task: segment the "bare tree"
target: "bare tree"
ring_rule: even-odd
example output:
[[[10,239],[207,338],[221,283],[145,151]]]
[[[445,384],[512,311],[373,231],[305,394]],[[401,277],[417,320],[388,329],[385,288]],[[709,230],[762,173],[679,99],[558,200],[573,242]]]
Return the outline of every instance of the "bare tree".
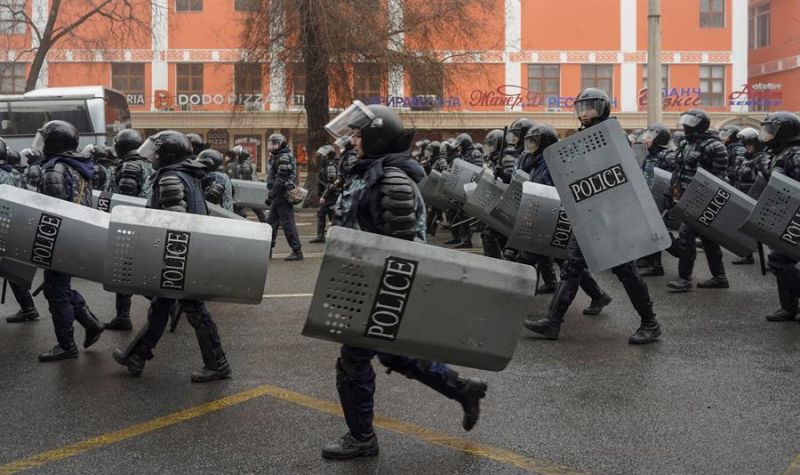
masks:
[[[26,81],[25,92],[35,88],[45,60],[53,47],[61,43],[68,44],[71,48],[82,49],[98,48],[121,42],[133,35],[151,34],[150,24],[151,1],[143,0],[69,0],[68,12],[61,8],[66,2],[59,0],[50,0],[47,12],[34,12],[31,16],[26,9],[26,2],[20,1],[6,0],[0,3],[0,16],[6,19],[11,26],[22,25],[29,31],[33,40],[31,45],[20,50],[16,60],[27,54],[32,54],[33,58]],[[90,19],[102,19],[102,27],[87,29]],[[6,35],[7,49],[13,48],[13,37]]]
[[[330,106],[338,108],[347,106],[357,93],[355,65],[367,65],[385,78],[382,90],[389,90],[388,83],[399,80],[412,81],[412,90],[440,96],[453,77],[448,77],[445,64],[461,55],[473,55],[481,51],[452,51],[447,49],[452,45],[470,44],[470,38],[480,31],[484,17],[502,12],[503,0],[266,0],[247,18],[242,39],[243,48],[247,51],[246,60],[277,63],[279,68],[289,65],[301,66],[305,77],[304,104],[308,127],[306,149],[309,154],[309,175],[306,186],[315,191],[318,166],[312,152],[329,141],[323,127],[328,122]],[[298,69],[287,68],[288,83]],[[293,92],[286,90],[287,97]]]

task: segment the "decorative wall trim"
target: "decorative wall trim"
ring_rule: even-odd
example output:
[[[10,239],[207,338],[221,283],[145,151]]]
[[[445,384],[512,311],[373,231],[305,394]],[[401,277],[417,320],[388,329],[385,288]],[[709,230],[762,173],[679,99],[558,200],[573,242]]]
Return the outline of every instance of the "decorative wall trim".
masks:
[[[762,75],[778,73],[794,69],[800,68],[800,55],[797,55],[768,62],[752,65],[749,68],[749,77],[754,77]]]

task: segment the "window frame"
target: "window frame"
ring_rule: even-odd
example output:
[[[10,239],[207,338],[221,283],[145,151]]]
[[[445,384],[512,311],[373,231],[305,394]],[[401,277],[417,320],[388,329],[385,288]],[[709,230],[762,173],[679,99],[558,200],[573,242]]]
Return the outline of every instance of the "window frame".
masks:
[[[748,49],[756,49],[770,46],[771,42],[771,2],[767,2],[748,6]],[[766,26],[761,25],[761,20],[765,20]],[[762,42],[762,35],[765,36]]]
[[[9,36],[25,34],[28,26],[23,15],[10,15],[15,11],[24,11],[27,7],[27,0],[5,0],[1,3],[5,4],[0,7],[0,35],[7,35]],[[12,3],[6,7],[5,3]]]
[[[259,9],[259,2],[256,0],[234,0],[234,11],[244,13],[248,13],[257,12]]]
[[[195,63],[190,62],[186,63],[175,63],[176,84],[176,95],[202,95],[204,92],[204,63]],[[189,89],[181,89],[180,81],[182,76],[179,69],[189,67],[189,75],[184,74],[183,77],[188,77],[189,85]],[[199,77],[200,85],[200,89],[198,92],[194,87],[194,82]],[[197,72],[193,69],[199,67],[199,74],[194,74]]]
[[[598,88],[604,90],[610,97],[613,96],[614,80],[614,68],[612,64],[583,63],[585,64],[581,64],[581,90],[585,89],[588,87]],[[597,74],[602,69],[610,72],[610,76],[601,76]],[[609,87],[607,88],[599,85],[599,81],[605,81],[609,81]],[[590,67],[594,71],[590,76],[585,73]]]
[[[669,64],[661,64],[662,72],[662,88],[669,91]],[[642,88],[644,89],[648,88],[649,83],[648,72],[649,68],[647,63],[644,63],[642,70]]]
[[[244,101],[248,95],[253,96],[263,94],[263,79],[264,67],[262,63],[250,62],[239,62],[234,64],[234,87],[235,105],[244,105],[248,103]],[[249,72],[257,71],[258,75],[248,74],[242,75],[238,68],[254,68]],[[244,84],[240,84],[240,81],[244,81]]]
[[[21,94],[25,92],[25,88],[27,81],[27,69],[25,63],[7,62],[2,62],[0,65],[0,94],[8,95],[13,94]],[[12,88],[8,90],[4,89],[4,85],[6,81],[10,81],[12,85]],[[21,70],[21,74],[16,74],[18,70]],[[10,75],[5,74],[10,71]],[[13,87],[18,85],[21,87]]]
[[[122,92],[124,95],[140,95],[144,96],[146,92],[146,63],[134,62],[113,62],[111,65],[111,87]],[[122,67],[126,68],[126,73],[122,76],[127,87],[119,88],[115,81],[121,78],[115,75],[115,68],[120,68]],[[131,85],[131,80],[141,77],[141,89],[134,89]],[[137,66],[141,67],[141,76],[131,74],[131,68]]]
[[[386,71],[381,64],[375,63],[355,63],[353,66],[353,95],[354,99],[370,99],[376,97],[381,97],[388,78]],[[366,87],[360,91],[361,82],[366,81]],[[373,90],[372,87],[376,85],[374,82],[377,77],[378,90]],[[363,68],[360,73],[359,68]],[[362,74],[366,71],[366,75]]]
[[[726,24],[726,6],[725,8],[726,0],[700,0],[699,5],[699,24],[700,28],[725,28]],[[714,6],[718,1],[720,6],[721,10],[714,9]]]
[[[180,13],[195,12],[203,12],[203,0],[175,0],[175,11]],[[182,9],[178,6],[182,4],[185,5]]]
[[[527,91],[529,95],[535,94],[539,94],[542,100],[541,105],[545,107],[549,107],[549,97],[560,97],[561,93],[561,65],[556,63],[529,63],[527,66]],[[547,81],[557,80],[556,90],[554,92],[547,87]],[[536,80],[539,81],[540,87],[536,88],[531,83]],[[548,69],[551,73],[554,68],[556,72],[555,75],[547,73]],[[541,71],[538,75],[534,73],[537,68]],[[529,100],[534,98],[529,96]]]
[[[726,96],[725,83],[726,65],[705,65],[700,65],[699,76],[700,99],[703,107],[726,107]],[[715,83],[721,84],[721,91],[717,93],[713,91]],[[703,77],[704,67],[709,73],[708,77]],[[708,92],[703,92],[705,82]],[[714,71],[721,72],[720,76],[715,75]]]

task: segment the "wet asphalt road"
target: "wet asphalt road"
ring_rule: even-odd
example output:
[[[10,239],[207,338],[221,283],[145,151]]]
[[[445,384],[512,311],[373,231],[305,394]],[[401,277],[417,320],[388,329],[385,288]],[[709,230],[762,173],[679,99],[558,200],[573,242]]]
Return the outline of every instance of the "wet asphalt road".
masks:
[[[728,266],[731,290],[698,290],[678,295],[666,293],[665,284],[675,273],[675,259],[665,257],[668,276],[648,280],[665,333],[661,342],[639,348],[626,343],[639,321],[614,276],[607,271],[597,277],[614,300],[599,317],[580,314],[589,299],[581,293],[569,314],[560,341],[544,341],[525,333],[507,370],[497,374],[464,369],[462,373],[484,377],[491,383],[479,425],[469,434],[460,429],[460,407],[417,383],[378,370],[377,414],[409,425],[396,430],[377,429],[382,451],[378,458],[344,462],[328,462],[319,457],[320,446],[346,432],[343,420],[302,400],[336,402],[334,367],[338,346],[300,336],[310,298],[285,294],[307,294],[313,291],[322,246],[305,244],[306,261],[288,264],[277,258],[270,265],[266,298],[260,306],[210,304],[234,372],[233,379],[202,385],[189,383],[189,372],[202,364],[191,327],[183,320],[176,333],[165,335],[141,378],[132,378],[110,358],[112,349],[126,344],[133,334],[107,332],[97,344],[72,361],[42,364],[35,357],[55,343],[49,318],[16,326],[0,321],[0,422],[0,474],[9,472],[2,465],[143,423],[148,430],[112,444],[114,437],[91,444],[85,452],[45,454],[31,473],[301,473],[348,474],[377,473],[525,473],[512,459],[515,454],[547,474],[557,463],[578,471],[602,474],[655,473],[783,473],[800,451],[800,380],[797,369],[800,352],[800,323],[767,323],[763,316],[777,307],[773,277],[761,277],[756,266]],[[158,429],[149,421],[267,385],[270,391],[291,390],[286,397],[265,394]],[[102,320],[111,319],[115,299],[97,284],[79,280],[75,284]],[[470,441],[490,446],[483,457],[430,442],[434,437],[408,435],[407,427],[421,427],[452,436],[451,446]],[[134,298],[134,324],[138,329],[146,318],[146,299]],[[314,235],[313,217],[305,213],[299,221],[304,244]],[[700,279],[708,276],[704,256],[700,253],[696,273]],[[289,253],[282,234],[276,257]],[[543,314],[549,297],[541,296],[536,311]],[[10,294],[3,314],[17,310]],[[46,304],[40,295],[36,303],[44,315]],[[76,340],[82,342],[82,330],[77,329]]]

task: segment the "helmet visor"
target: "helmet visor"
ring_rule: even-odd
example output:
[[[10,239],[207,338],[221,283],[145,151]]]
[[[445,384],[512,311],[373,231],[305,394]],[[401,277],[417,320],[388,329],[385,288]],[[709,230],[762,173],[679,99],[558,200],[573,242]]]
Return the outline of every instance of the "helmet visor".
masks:
[[[697,116],[692,114],[687,114],[685,113],[680,116],[679,121],[679,125],[693,128],[698,126],[701,122],[701,118]]]
[[[361,102],[356,100],[346,109],[325,125],[326,131],[337,139],[342,138],[352,138],[356,132],[370,124],[375,118],[374,114]]]
[[[759,139],[763,142],[768,142],[775,138],[780,128],[780,122],[762,122],[761,127],[759,134]]]
[[[642,133],[641,139],[643,143],[648,144],[648,145],[652,143],[658,135],[657,131],[647,129],[643,134]]]
[[[137,149],[137,154],[146,160],[153,161],[157,155],[158,147],[156,143],[149,138]]]
[[[600,116],[600,111],[602,107],[602,99],[588,99],[575,102],[574,106],[576,115],[579,117],[584,117],[588,119],[596,118]]]
[[[509,132],[507,135],[506,140],[509,145],[511,145],[516,146],[519,142],[520,137],[519,136],[519,130],[509,130]]]
[[[432,158],[433,154],[433,152],[430,147],[429,148],[428,146],[424,152],[424,157],[429,159]]]
[[[732,137],[733,135],[733,131],[729,129],[723,129],[721,130],[720,131],[720,137],[722,140],[726,140]]]
[[[539,145],[535,137],[531,136],[533,137],[526,137],[524,141],[524,148],[526,152],[530,153],[534,153],[538,150],[539,146]]]
[[[37,133],[31,145],[31,149],[40,153],[43,153],[44,149],[44,138],[41,132],[37,132]]]

